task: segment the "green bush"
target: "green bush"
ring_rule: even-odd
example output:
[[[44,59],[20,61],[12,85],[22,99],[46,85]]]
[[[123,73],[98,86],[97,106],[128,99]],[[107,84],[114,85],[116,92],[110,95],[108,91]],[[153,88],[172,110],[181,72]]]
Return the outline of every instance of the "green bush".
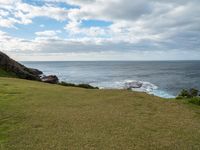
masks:
[[[177,99],[188,98],[190,98],[197,97],[199,92],[197,89],[191,88],[189,91],[185,89],[183,89],[177,97]]]
[[[195,98],[191,98],[189,101],[189,103],[192,103],[200,106],[200,97],[193,97]]]
[[[188,99],[186,100],[190,103],[196,104],[194,105],[199,105],[200,107],[200,96],[197,94],[199,94],[199,90],[192,88],[189,90],[185,90],[184,88],[176,98],[177,99]]]
[[[77,86],[75,84],[71,83],[67,83],[62,81],[62,82],[59,83],[59,85],[66,86]]]
[[[77,87],[80,87],[88,89],[98,89],[98,87],[94,87],[88,84],[78,84]]]
[[[192,88],[191,90],[190,88],[190,95],[193,97],[197,97],[199,92],[197,89]]]
[[[4,70],[5,69],[0,68],[0,77],[17,77],[17,75],[15,73]]]
[[[181,96],[177,96],[176,99],[183,99],[185,97]]]
[[[76,84],[64,82],[63,81],[58,84],[64,86],[77,87],[89,89],[100,89],[98,87],[94,87],[88,84]]]
[[[190,93],[185,89],[183,89],[178,96],[178,97],[189,98],[191,97]]]

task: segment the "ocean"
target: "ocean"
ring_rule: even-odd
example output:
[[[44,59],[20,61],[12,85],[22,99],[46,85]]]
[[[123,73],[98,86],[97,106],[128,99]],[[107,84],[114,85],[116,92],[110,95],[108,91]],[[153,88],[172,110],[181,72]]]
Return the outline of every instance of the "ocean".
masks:
[[[101,88],[110,89],[123,89],[127,84],[134,83],[142,83],[142,86],[138,88],[132,88],[132,90],[139,91],[147,92],[147,93],[166,98],[173,98],[183,89],[195,88],[200,89],[200,61],[86,61],[65,61],[57,62],[22,62],[22,64],[32,68],[36,68],[42,71],[46,75],[51,75],[49,74],[57,75],[61,81],[79,84],[80,83],[84,83],[93,85]]]

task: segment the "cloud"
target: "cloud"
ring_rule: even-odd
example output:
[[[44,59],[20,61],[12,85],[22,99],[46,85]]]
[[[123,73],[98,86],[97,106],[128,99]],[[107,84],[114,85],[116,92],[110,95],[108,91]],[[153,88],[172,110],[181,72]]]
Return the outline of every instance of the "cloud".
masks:
[[[23,18],[23,17],[26,18],[33,18],[39,16],[43,16],[51,18],[59,21],[63,21],[67,19],[68,15],[68,11],[63,8],[56,7],[52,6],[45,5],[41,7],[37,6],[35,6],[23,3],[18,3],[17,6],[17,12],[15,14],[16,17]]]
[[[59,23],[62,22],[67,22],[63,29],[44,29],[48,26],[42,22],[38,26],[42,25],[44,31],[40,31],[34,32],[36,37],[28,40],[10,36],[5,33],[1,33],[2,47],[7,50],[15,52],[20,50],[16,49],[16,43],[19,43],[21,51],[26,52],[49,54],[57,54],[82,53],[91,53],[95,54],[99,53],[103,54],[107,53],[111,54],[115,53],[119,54],[124,53],[128,59],[130,54],[139,56],[141,52],[140,59],[149,52],[148,56],[154,56],[152,54],[167,55],[173,58],[186,58],[186,54],[193,53],[193,58],[200,57],[199,50],[200,40],[200,6],[200,0],[161,0],[92,0],[44,0],[44,5],[33,5],[25,3],[19,0],[12,0],[4,1],[0,0],[0,26],[5,27],[15,27],[16,24],[24,24],[24,25],[33,23],[33,18],[42,16],[54,19]],[[109,21],[111,24],[104,26],[93,26],[85,27],[83,22],[91,20]],[[62,34],[62,38],[59,30],[66,30]],[[62,6],[64,2],[67,7]],[[172,54],[176,55],[173,57]]]
[[[0,0],[0,4],[3,5],[1,4],[6,5],[14,4],[16,2],[20,2],[22,0]]]
[[[102,28],[96,29],[96,36],[101,35],[108,37],[110,37],[114,40],[119,41],[128,41],[131,43],[136,43],[145,40],[150,40],[156,44],[162,44],[162,40],[169,44],[171,39],[172,46],[176,37],[183,32],[189,32],[193,30],[197,31],[200,24],[200,16],[198,15],[200,10],[199,6],[200,2],[195,0],[189,2],[185,0],[175,1],[162,1],[154,0],[150,1],[146,0],[108,0],[90,0],[86,1],[76,0],[66,1],[71,4],[80,6],[80,9],[74,9],[69,11],[69,17],[70,21],[65,28],[69,33],[74,34],[79,34],[89,36],[93,29],[93,27],[87,29],[81,28],[81,24],[82,20],[96,19],[105,20],[113,22],[111,26],[107,28]],[[183,43],[187,43],[189,41],[186,36],[179,42]],[[193,35],[195,38],[196,34]]]
[[[54,6],[53,6],[46,4],[43,6],[36,6],[25,3],[19,0],[11,0],[7,1],[0,1],[0,26],[5,27],[14,27],[16,23],[17,24],[28,24],[32,23],[32,19],[36,17],[46,17],[54,19],[58,21],[63,21],[67,20],[68,16],[68,11],[67,9]]]
[[[47,31],[37,32],[35,33],[36,35],[41,36],[49,36],[50,37],[55,36],[62,31],[58,30],[55,31],[51,30],[45,30]]]
[[[0,37],[1,49],[13,57],[19,60],[64,60],[145,60],[173,60],[180,59],[178,60],[187,59],[198,59],[200,56],[200,52],[192,49],[189,51],[185,49],[180,50],[179,47],[177,50],[175,45],[168,47],[169,45],[167,42],[161,45],[152,42],[147,40],[141,41],[138,43],[133,43],[118,41],[110,39],[95,38],[65,39],[50,37],[49,36],[41,38],[36,38],[32,40],[28,40],[19,38],[15,38],[11,36],[4,32],[0,32]],[[187,45],[186,43],[183,44]]]

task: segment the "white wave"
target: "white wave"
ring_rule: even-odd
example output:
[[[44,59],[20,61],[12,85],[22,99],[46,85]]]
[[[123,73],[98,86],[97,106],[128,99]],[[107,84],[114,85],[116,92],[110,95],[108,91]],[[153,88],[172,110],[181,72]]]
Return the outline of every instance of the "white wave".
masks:
[[[101,89],[131,89],[133,91],[143,92],[157,96],[165,98],[172,98],[176,97],[170,94],[165,91],[159,89],[159,87],[149,82],[144,81],[130,80],[122,80],[124,81],[108,82],[102,82],[95,86],[101,87]]]
[[[160,90],[155,90],[151,93],[154,95],[164,98],[174,98],[176,97],[164,91]]]
[[[167,92],[160,89],[159,88],[159,87],[149,82],[144,81],[130,80],[121,80],[123,81],[118,81],[112,82],[114,81],[104,82],[100,82],[97,84],[94,83],[91,85],[100,87],[100,89],[131,89],[132,91],[143,92],[157,96],[165,98],[172,98],[176,97],[168,93]],[[139,85],[142,84],[142,86]],[[135,87],[139,86],[138,87],[138,88]],[[135,88],[132,88],[133,87]]]
[[[158,86],[155,85],[149,82],[141,81],[130,80],[126,80],[125,83],[126,86],[128,84],[126,84],[127,82],[130,83],[132,82],[133,84],[137,83],[141,83],[142,85],[141,87],[135,88],[131,88],[131,90],[141,92],[145,92],[149,94],[153,94],[153,95],[165,98],[174,98],[174,96],[169,94],[166,92],[159,89]]]

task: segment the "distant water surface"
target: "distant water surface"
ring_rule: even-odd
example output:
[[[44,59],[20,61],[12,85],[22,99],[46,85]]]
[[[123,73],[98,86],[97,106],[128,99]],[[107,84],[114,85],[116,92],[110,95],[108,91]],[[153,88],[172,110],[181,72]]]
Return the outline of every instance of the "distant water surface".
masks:
[[[133,90],[143,91],[162,97],[170,98],[176,96],[179,91],[184,88],[196,88],[200,89],[200,61],[97,61],[91,61],[87,62],[83,61],[66,61],[64,62],[21,62],[25,65],[29,67],[36,68],[44,72],[44,74],[53,74],[58,75],[59,79],[67,82],[78,83],[85,83],[89,84],[103,88],[123,88],[127,82],[132,82],[139,81],[143,83],[143,87]]]

